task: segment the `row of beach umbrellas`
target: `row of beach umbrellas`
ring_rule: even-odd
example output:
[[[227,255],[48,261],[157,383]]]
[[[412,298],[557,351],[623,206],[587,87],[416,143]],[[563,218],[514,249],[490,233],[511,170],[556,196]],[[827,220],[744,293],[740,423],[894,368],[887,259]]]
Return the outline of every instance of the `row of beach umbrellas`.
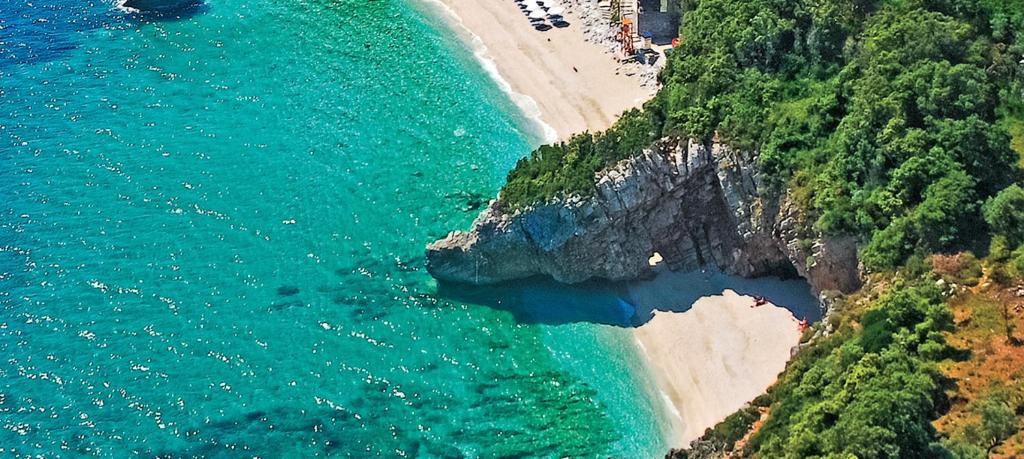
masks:
[[[565,12],[564,8],[560,6],[556,6],[546,7],[543,0],[515,0],[534,25],[542,25],[547,18],[556,24],[565,22],[562,17]]]

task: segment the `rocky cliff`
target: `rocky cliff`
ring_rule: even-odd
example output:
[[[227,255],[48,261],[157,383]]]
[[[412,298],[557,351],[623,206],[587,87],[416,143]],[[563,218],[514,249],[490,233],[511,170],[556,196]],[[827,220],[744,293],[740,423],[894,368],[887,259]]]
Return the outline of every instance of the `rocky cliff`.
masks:
[[[619,162],[596,176],[596,194],[587,198],[574,197],[516,212],[504,209],[500,201],[493,201],[475,220],[469,232],[454,232],[427,247],[427,269],[438,279],[477,284],[485,284],[538,275],[548,275],[561,282],[574,283],[593,278],[625,280],[646,276],[651,270],[649,260],[656,252],[672,269],[687,270],[710,266],[738,275],[798,274],[808,280],[817,293],[827,290],[852,291],[859,286],[855,241],[816,235],[800,217],[798,209],[786,198],[760,196],[754,158],[718,143],[707,144],[666,137],[636,157]]]

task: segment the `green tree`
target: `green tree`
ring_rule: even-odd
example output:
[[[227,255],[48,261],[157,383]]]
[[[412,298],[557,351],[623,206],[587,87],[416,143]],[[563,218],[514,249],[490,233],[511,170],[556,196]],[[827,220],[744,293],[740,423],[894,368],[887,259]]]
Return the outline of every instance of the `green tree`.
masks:
[[[984,206],[984,217],[994,234],[1004,236],[1010,244],[1014,246],[1024,243],[1024,189],[1014,184],[999,192],[996,196],[989,199]]]
[[[966,436],[974,443],[986,448],[986,452],[990,454],[992,450],[1017,431],[1017,419],[1007,397],[1002,392],[993,392],[977,401],[973,411],[980,417],[980,422],[969,427],[966,432]]]

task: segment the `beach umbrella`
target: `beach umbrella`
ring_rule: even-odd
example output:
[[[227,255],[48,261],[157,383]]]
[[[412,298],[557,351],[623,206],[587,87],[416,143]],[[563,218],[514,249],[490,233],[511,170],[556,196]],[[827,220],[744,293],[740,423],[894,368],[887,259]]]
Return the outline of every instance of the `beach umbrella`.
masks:
[[[527,10],[532,12],[541,9],[541,7],[535,2],[530,2],[526,3],[525,6]]]
[[[547,14],[553,16],[562,16],[565,12],[564,8],[563,8],[559,6],[555,6],[547,10]]]
[[[529,16],[530,19],[544,19],[546,15],[545,12],[544,12],[540,10],[536,10],[538,11],[533,11]]]

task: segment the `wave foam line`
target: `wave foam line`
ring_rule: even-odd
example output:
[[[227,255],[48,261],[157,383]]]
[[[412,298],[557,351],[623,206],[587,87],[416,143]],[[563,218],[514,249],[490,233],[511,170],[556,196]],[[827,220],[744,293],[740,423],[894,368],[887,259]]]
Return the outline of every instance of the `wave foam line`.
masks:
[[[455,11],[441,0],[418,0],[421,2],[435,7],[455,30],[456,34],[461,34],[464,41],[471,46],[474,56],[485,71],[498,85],[500,89],[510,97],[513,102],[527,118],[538,126],[543,134],[543,143],[549,144],[557,142],[559,137],[557,131],[550,125],[544,121],[538,104],[532,97],[515,91],[498,69],[495,60],[489,55],[489,50],[481,38],[469,29]]]

